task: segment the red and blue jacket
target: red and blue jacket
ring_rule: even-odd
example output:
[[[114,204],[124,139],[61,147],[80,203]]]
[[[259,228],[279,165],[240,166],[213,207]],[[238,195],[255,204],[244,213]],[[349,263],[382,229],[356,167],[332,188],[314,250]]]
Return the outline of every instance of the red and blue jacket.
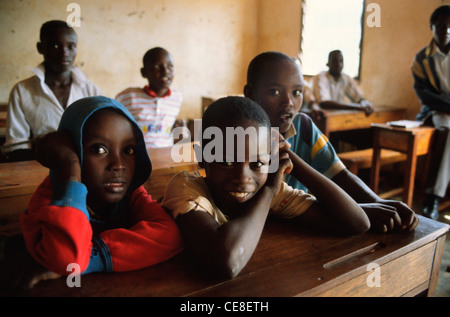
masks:
[[[33,258],[44,267],[59,274],[67,275],[73,272],[66,269],[71,262],[78,264],[83,274],[95,272],[129,271],[144,268],[169,259],[182,249],[182,240],[178,227],[170,215],[150,196],[142,185],[151,174],[151,164],[141,132],[131,115],[124,107],[114,100],[104,97],[89,97],[76,102],[67,108],[61,120],[60,127],[65,128],[70,132],[77,147],[81,162],[82,144],[82,131],[84,123],[91,114],[100,109],[110,107],[118,109],[134,123],[139,147],[136,152],[136,168],[133,185],[123,199],[112,207],[109,214],[100,218],[90,211],[86,202],[88,190],[83,183],[70,181],[61,183],[56,186],[52,181],[52,170],[33,195],[26,210],[21,216],[21,227],[27,249]]]

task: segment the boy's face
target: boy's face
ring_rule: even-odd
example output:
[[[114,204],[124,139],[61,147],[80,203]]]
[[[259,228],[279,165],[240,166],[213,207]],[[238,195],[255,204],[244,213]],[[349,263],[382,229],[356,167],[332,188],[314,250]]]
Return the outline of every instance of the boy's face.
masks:
[[[73,30],[66,28],[56,28],[44,37],[41,42],[37,44],[38,52],[44,56],[45,66],[50,70],[57,73],[61,73],[71,69],[77,53],[77,35]]]
[[[141,70],[142,76],[148,79],[150,88],[160,96],[166,94],[169,89],[172,82],[174,78],[174,67],[172,58],[170,54],[166,52],[162,51],[157,53],[151,58],[149,58],[145,61],[144,66]]]
[[[101,211],[109,204],[120,201],[124,196],[132,182],[135,170],[135,152],[137,146],[135,132],[131,123],[126,118],[119,114],[108,110],[98,110],[87,122],[83,131],[83,152],[82,181],[86,186],[88,190],[88,205],[95,210]]]
[[[246,137],[245,146],[245,160],[239,159],[238,158],[236,137],[234,143],[234,149],[233,153],[226,153],[226,142],[224,142],[223,149],[224,157],[222,162],[213,162],[209,163],[205,162],[202,163],[205,169],[206,177],[206,181],[212,193],[217,206],[231,215],[235,212],[239,211],[243,203],[248,202],[260,189],[265,184],[268,174],[268,168],[270,161],[270,136],[266,133],[269,129],[259,130],[259,125],[254,125],[251,123],[241,125],[246,130],[249,126],[256,129],[260,133],[255,135]],[[253,145],[257,144],[257,148]]]
[[[303,101],[303,91],[304,85],[303,76],[301,72],[300,67],[297,63],[289,60],[283,60],[279,62],[273,63],[265,70],[263,75],[255,86],[246,91],[246,96],[258,103],[267,113],[271,121],[272,127],[278,127],[281,133],[285,133],[289,128],[295,115],[299,112]]]
[[[444,47],[450,44],[450,15],[440,15],[437,20],[435,24],[432,25],[433,37],[434,41],[441,47]]]
[[[342,72],[344,63],[343,59],[343,55],[339,52],[335,52],[330,55],[327,65],[329,67],[329,71],[332,75],[337,77],[340,76],[341,72]]]

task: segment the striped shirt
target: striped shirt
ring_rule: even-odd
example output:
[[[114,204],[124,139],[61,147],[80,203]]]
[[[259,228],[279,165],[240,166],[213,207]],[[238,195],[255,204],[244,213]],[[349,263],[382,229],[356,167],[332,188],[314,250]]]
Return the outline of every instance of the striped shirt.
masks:
[[[165,96],[159,98],[147,85],[143,88],[129,88],[123,91],[116,96],[116,100],[125,106],[135,118],[144,135],[147,148],[166,147],[173,145],[172,128],[179,113],[182,101],[182,94],[174,90],[169,90]]]
[[[346,168],[337,155],[333,147],[326,136],[321,132],[313,122],[310,117],[303,113],[299,113],[295,117],[291,126],[284,136],[287,142],[291,144],[291,150],[299,156],[303,160],[317,171],[330,179]],[[294,188],[300,189],[306,192],[309,190],[295,178],[290,175],[286,175],[285,178],[286,183]]]

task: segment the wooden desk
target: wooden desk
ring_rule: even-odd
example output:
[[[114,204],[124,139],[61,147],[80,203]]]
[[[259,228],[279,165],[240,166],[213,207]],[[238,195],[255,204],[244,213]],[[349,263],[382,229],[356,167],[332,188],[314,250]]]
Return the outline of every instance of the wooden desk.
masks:
[[[24,162],[4,163],[0,163],[0,226],[3,232],[9,234],[14,234],[20,232],[19,225],[19,214],[27,208],[28,202],[34,192],[39,185],[49,173],[49,170],[36,161],[22,161]],[[184,157],[184,162],[177,163],[172,160],[171,155],[171,147],[165,148],[149,149],[149,154],[152,161],[152,173],[150,177],[144,185],[147,190],[152,196],[152,198],[158,201],[162,200],[167,182],[177,173],[186,170],[190,172],[195,171],[203,172],[196,162],[192,151],[190,160],[188,156]]]
[[[378,190],[380,165],[380,155],[381,149],[387,149],[405,153],[407,157],[406,161],[403,192],[403,200],[408,206],[412,206],[417,159],[418,156],[425,155],[429,153],[432,142],[435,129],[431,127],[403,128],[393,127],[386,124],[371,124],[374,131],[373,150],[373,155],[371,171],[371,178],[370,185],[375,194]]]
[[[424,295],[433,296],[436,286],[446,233],[450,230],[448,225],[426,218],[420,217],[420,223],[414,232],[404,233],[374,234],[370,233],[351,237],[339,237],[323,234],[300,228],[292,222],[269,219],[254,254],[247,265],[237,277],[231,280],[223,280],[206,276],[185,250],[168,261],[138,271],[119,273],[97,273],[81,276],[81,287],[70,288],[66,284],[66,277],[42,282],[33,289],[21,292],[10,292],[6,295],[29,296],[144,296],[173,297],[183,296],[194,297],[279,297],[302,296],[405,296]],[[367,283],[379,281],[379,287]],[[375,268],[368,267],[371,263],[376,264]]]
[[[369,116],[366,116],[364,112],[355,110],[326,110],[325,116],[319,119],[313,119],[318,128],[329,138],[331,132],[344,131],[349,130],[370,128],[372,123],[385,123],[391,121],[406,119],[406,109],[396,109],[384,107],[377,107],[373,113]]]

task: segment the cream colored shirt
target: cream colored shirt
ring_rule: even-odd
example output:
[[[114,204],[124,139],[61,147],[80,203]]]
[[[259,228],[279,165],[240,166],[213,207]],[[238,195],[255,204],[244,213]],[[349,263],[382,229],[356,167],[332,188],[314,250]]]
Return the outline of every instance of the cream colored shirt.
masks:
[[[208,186],[201,175],[196,172],[191,174],[185,171],[174,176],[167,185],[164,200],[163,198],[162,206],[171,212],[172,216],[175,218],[192,210],[197,210],[207,212],[221,225],[229,220],[215,204]],[[300,215],[304,212],[316,201],[315,197],[301,190],[295,189],[282,182],[279,191],[272,201],[270,208],[271,214],[283,218],[293,218]]]
[[[344,102],[346,97],[351,101],[357,103],[364,99],[362,90],[359,87],[355,80],[346,74],[342,73],[337,81],[328,71],[324,71],[313,77],[313,91],[314,97],[317,103],[320,103],[324,101]]]

